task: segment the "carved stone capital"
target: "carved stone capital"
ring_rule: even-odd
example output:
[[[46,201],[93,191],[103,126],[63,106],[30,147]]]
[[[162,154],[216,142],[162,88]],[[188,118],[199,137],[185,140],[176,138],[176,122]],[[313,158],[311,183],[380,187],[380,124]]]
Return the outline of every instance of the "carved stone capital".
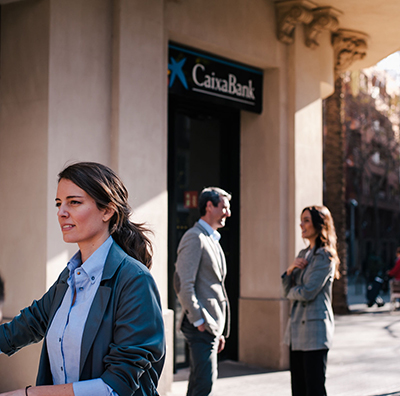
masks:
[[[275,3],[277,18],[278,40],[284,43],[289,44],[293,43],[294,40],[293,35],[295,27],[299,23],[309,24],[313,19],[313,15],[310,9],[315,8],[315,4],[306,0],[290,0],[288,1],[283,1]]]
[[[341,29],[332,34],[332,45],[334,49],[335,68],[335,72],[339,73],[347,70],[354,61],[362,59],[366,56],[367,44],[368,36],[364,33],[348,30]]]
[[[319,46],[318,37],[323,30],[328,30],[333,32],[337,30],[339,26],[338,18],[342,13],[342,12],[332,7],[321,7],[312,10],[313,18],[312,22],[305,26],[306,45],[313,49]]]

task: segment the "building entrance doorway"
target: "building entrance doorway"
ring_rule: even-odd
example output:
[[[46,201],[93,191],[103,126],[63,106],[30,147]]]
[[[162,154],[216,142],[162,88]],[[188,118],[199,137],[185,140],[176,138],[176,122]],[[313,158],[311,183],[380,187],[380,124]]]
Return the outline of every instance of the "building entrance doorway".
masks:
[[[178,329],[181,308],[173,288],[173,277],[179,241],[183,235],[200,217],[197,207],[197,196],[204,187],[215,186],[221,187],[232,194],[231,207],[232,216],[227,220],[225,227],[219,230],[222,236],[220,242],[226,256],[228,272],[226,280],[226,285],[231,307],[231,335],[227,341],[225,350],[220,354],[220,358],[238,360],[238,309],[239,287],[239,236],[240,198],[239,194],[240,166],[240,110],[216,106],[208,106],[204,102],[186,101],[170,96],[169,101],[168,173],[169,219],[168,241],[169,253],[169,294],[168,298],[169,308],[175,310],[175,339],[174,368],[188,366],[188,353],[182,333]]]

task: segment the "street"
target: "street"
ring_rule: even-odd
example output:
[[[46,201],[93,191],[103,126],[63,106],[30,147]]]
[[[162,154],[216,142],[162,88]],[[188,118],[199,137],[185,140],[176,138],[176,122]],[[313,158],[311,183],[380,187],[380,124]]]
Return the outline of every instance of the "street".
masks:
[[[328,395],[349,396],[400,396],[400,376],[399,372],[400,340],[400,311],[391,312],[389,302],[382,308],[373,307],[369,308],[363,303],[364,298],[363,294],[356,294],[354,286],[350,285],[348,298],[352,314],[344,316],[336,316],[336,327],[333,347],[329,353],[326,386]],[[252,368],[237,362],[225,361],[220,363],[219,378],[214,388],[213,396],[291,396],[289,371],[272,372],[258,368]],[[188,369],[182,369],[175,375],[172,391],[168,396],[184,396],[186,392]],[[388,295],[384,295],[384,300],[388,302]]]

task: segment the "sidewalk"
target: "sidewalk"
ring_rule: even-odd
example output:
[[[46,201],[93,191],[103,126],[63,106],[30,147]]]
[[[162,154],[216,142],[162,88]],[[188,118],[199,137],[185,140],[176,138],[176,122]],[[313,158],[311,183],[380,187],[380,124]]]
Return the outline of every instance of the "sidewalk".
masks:
[[[353,285],[349,285],[348,301],[352,314],[344,316],[336,316],[336,327],[333,347],[328,356],[328,362],[326,388],[329,396],[400,396],[400,311],[390,312],[390,303],[381,308],[374,307],[368,308],[365,303],[364,288],[360,289]],[[219,378],[214,388],[213,396],[291,396],[290,385],[290,373],[286,371],[273,372],[259,368],[250,367],[240,363],[231,361],[224,361],[219,364]],[[188,369],[181,369],[174,377],[172,392],[167,396],[186,396]],[[382,296],[386,302],[390,299],[388,294]]]

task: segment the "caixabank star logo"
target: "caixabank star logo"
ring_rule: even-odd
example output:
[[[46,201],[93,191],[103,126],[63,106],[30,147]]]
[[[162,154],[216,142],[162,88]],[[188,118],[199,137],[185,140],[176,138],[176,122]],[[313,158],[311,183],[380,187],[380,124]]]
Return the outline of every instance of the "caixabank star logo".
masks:
[[[186,61],[186,58],[181,59],[180,61],[176,61],[173,57],[170,58],[171,62],[171,63],[168,64],[169,76],[170,81],[169,82],[169,87],[170,89],[173,85],[176,78],[177,77],[185,88],[186,89],[188,89],[188,85],[186,79],[186,78],[183,72],[183,67]]]

